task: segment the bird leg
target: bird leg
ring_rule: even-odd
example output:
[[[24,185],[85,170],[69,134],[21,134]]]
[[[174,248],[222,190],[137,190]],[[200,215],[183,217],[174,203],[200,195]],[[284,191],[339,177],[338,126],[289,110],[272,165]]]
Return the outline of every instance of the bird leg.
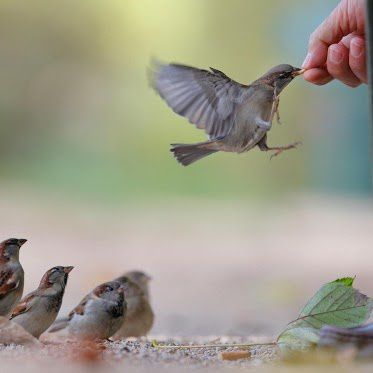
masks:
[[[275,150],[275,152],[270,156],[270,160],[271,159],[276,156],[277,156],[283,152],[283,151],[291,149],[295,149],[298,145],[301,145],[301,142],[295,142],[285,146],[270,147],[269,146],[267,150]]]
[[[277,123],[281,124],[280,120],[279,107],[279,94],[278,96],[277,91],[275,88],[274,93],[274,99],[273,103],[270,118],[271,123],[273,119],[276,114],[276,119]]]
[[[269,147],[266,142],[267,139],[266,136],[264,136],[261,141],[257,144],[261,151],[274,151],[270,158],[271,159],[276,156],[277,156],[283,152],[283,151],[296,148],[299,145],[301,145],[301,142],[295,142],[291,144],[285,146],[281,146]]]
[[[279,97],[278,97],[275,103],[276,107],[275,106],[276,120],[278,124],[282,124],[280,119],[279,106],[279,99],[280,101]]]

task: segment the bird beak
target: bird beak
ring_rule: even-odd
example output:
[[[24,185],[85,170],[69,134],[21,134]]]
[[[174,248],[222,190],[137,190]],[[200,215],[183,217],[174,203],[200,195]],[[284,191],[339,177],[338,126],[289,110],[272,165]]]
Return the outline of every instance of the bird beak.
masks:
[[[292,76],[294,77],[298,76],[302,74],[307,70],[305,69],[297,69],[292,72]]]
[[[27,239],[19,239],[18,242],[19,247],[20,247],[25,243],[27,242]]]
[[[64,272],[67,274],[71,272],[74,267],[72,266],[66,266],[68,267],[64,267]]]

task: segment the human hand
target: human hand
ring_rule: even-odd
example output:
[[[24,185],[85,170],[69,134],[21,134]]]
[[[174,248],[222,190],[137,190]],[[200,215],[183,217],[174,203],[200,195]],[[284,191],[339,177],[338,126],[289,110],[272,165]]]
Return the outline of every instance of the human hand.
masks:
[[[339,4],[328,17],[310,36],[307,56],[302,66],[306,71],[303,77],[308,81],[318,85],[322,85],[336,79],[351,87],[356,87],[363,83],[367,83],[367,79],[365,25],[366,15],[365,0],[342,0]]]

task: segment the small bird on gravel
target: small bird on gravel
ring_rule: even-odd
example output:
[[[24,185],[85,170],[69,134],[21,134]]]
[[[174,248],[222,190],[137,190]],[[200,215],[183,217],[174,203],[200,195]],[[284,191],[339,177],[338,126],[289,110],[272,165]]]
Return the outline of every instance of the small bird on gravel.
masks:
[[[21,298],[23,293],[24,283],[24,271],[19,260],[19,251],[21,247],[27,240],[23,239],[10,238],[0,243],[0,316],[9,317],[13,309]]]
[[[123,324],[119,330],[112,336],[112,339],[117,340],[132,337],[137,337],[146,336],[152,327],[154,320],[154,314],[151,306],[149,302],[148,281],[151,278],[144,273],[139,271],[132,271],[114,280],[123,284],[124,288],[125,298],[127,302],[127,313]],[[136,279],[142,286],[131,280],[130,277]]]
[[[294,148],[300,143],[295,143],[284,146],[268,147],[267,142],[267,133],[271,128],[273,119],[276,114],[279,123],[279,96],[282,90],[297,76],[305,71],[287,64],[283,64],[273,67],[261,77],[249,85],[240,84],[230,78],[222,72],[213,68],[209,71],[178,64],[163,64],[156,61],[151,70],[150,82],[153,87],[175,113],[185,117],[199,129],[204,129],[208,137],[208,141],[192,144],[173,144],[171,150],[176,158],[182,165],[186,166],[206,156],[219,151],[243,153],[257,146],[263,151],[274,151],[271,158],[286,150]]]
[[[112,281],[101,284],[86,296],[82,300],[70,313],[67,318],[57,320],[48,332],[53,333],[59,332],[64,336],[71,336],[75,338],[83,340],[106,339],[116,333],[123,324],[127,309],[127,304],[124,295],[124,289],[121,283],[117,281]]]
[[[150,298],[149,283],[151,279],[151,277],[142,271],[136,270],[125,272],[123,276],[127,277],[130,280],[139,286],[143,292],[148,302],[150,302]]]
[[[42,278],[38,288],[23,298],[13,311],[12,315],[10,319],[20,325],[37,339],[46,330],[50,327],[55,320],[57,316],[61,306],[66,284],[68,279],[68,275],[74,267],[70,266],[65,267],[61,266],[57,266],[48,270]]]

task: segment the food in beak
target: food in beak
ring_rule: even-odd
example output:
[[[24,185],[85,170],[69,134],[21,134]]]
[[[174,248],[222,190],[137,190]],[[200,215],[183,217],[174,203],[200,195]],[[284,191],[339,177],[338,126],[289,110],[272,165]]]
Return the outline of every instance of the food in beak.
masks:
[[[293,77],[295,77],[302,74],[307,70],[305,69],[300,69],[292,72]]]

